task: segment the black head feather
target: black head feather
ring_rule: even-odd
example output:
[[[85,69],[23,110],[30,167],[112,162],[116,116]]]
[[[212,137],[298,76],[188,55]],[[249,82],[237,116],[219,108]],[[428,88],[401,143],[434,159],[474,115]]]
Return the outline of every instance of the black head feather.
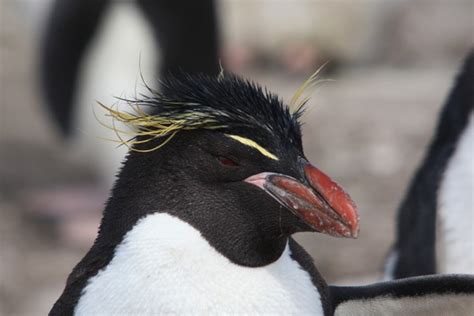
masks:
[[[135,113],[120,112],[106,107],[112,117],[128,125],[136,128],[138,138],[122,142],[128,145],[141,144],[132,148],[139,151],[147,151],[156,149],[160,146],[143,150],[144,144],[149,140],[161,139],[165,142],[181,130],[194,130],[198,129],[219,130],[226,132],[236,132],[257,138],[275,138],[286,140],[289,144],[301,149],[301,125],[299,120],[305,108],[300,107],[294,112],[275,95],[253,82],[242,79],[234,75],[215,77],[204,75],[189,75],[185,73],[166,78],[161,84],[163,91],[159,92],[147,86],[149,94],[133,100],[126,100]]]

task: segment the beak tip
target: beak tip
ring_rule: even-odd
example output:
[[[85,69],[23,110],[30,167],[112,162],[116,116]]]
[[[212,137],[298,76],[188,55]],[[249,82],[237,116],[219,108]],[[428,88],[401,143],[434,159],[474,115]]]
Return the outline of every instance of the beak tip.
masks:
[[[354,239],[358,238],[360,229],[360,221],[359,214],[356,207],[355,206],[353,203],[354,207],[355,220],[351,228],[351,234]]]
[[[353,230],[352,229],[351,235],[350,237],[354,239],[357,239],[359,235],[359,229],[358,227],[356,228]]]
[[[343,198],[344,203],[336,203],[340,207],[336,208],[341,216],[343,220],[345,226],[347,230],[347,234],[343,237],[352,238],[357,238],[359,234],[359,225],[360,221],[359,218],[359,214],[356,206],[352,199],[344,191],[344,200]]]
[[[352,221],[351,222],[350,228],[351,232],[351,238],[355,238],[354,239],[358,238],[360,229],[359,224],[360,223],[359,218],[358,212],[355,206],[354,207],[354,220]]]

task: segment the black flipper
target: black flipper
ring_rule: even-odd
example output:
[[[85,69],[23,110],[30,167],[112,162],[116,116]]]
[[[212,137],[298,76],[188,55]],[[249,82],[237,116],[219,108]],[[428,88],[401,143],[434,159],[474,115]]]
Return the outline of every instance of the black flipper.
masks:
[[[332,302],[336,315],[362,315],[366,316],[377,315],[427,315],[431,316],[442,315],[470,316],[474,315],[474,275],[433,275],[431,276],[416,277],[364,286],[345,287],[331,286],[330,290]]]
[[[398,213],[397,239],[394,249],[396,258],[393,267],[393,271],[386,271],[395,279],[436,273],[436,256],[435,252],[436,238],[436,219],[438,188],[449,159],[454,152],[460,135],[468,123],[469,114],[474,108],[474,51],[470,52],[444,107],[440,113],[438,125],[430,146],[409,187]]]
[[[42,41],[40,67],[42,89],[49,112],[62,133],[67,137],[71,132],[73,105],[73,100],[77,83],[79,69],[83,55],[97,29],[110,0],[55,0],[46,26],[44,37]]]

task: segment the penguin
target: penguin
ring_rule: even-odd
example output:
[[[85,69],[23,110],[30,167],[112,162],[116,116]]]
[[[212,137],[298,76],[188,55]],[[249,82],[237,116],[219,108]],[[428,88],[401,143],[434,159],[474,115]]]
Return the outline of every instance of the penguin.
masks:
[[[126,101],[130,106],[127,112],[103,105],[115,119],[135,128],[135,136],[126,138],[127,131],[116,130],[120,143],[131,147],[105,208],[97,237],[92,247],[68,277],[64,291],[52,308],[50,315],[250,314],[323,315],[341,314],[357,305],[364,316],[378,310],[370,305],[385,306],[390,311],[408,306],[429,308],[434,301],[473,311],[474,278],[467,276],[439,276],[391,282],[360,288],[330,287],[319,273],[310,256],[291,236],[298,232],[317,232],[337,237],[356,238],[359,230],[359,219],[356,206],[348,194],[332,179],[308,161],[303,150],[300,118],[307,98],[301,99],[301,91],[297,92],[289,107],[276,96],[256,84],[232,75],[183,75],[163,80],[163,93],[149,87],[149,95]]]
[[[81,65],[94,39],[104,22],[107,12],[111,5],[122,6],[129,10],[121,1],[113,0],[53,0],[49,14],[47,18],[40,51],[40,63],[41,81],[47,106],[55,124],[64,137],[68,137],[72,133],[75,99]],[[162,76],[166,76],[181,69],[191,73],[196,72],[202,72],[210,74],[217,74],[219,70],[216,14],[214,0],[207,0],[190,3],[186,1],[180,1],[172,2],[160,0],[137,0],[133,1],[150,27],[149,31],[138,26],[132,20],[131,25],[125,24],[129,28],[139,28],[141,33],[133,34],[145,41],[153,41],[157,44],[163,61],[160,72]],[[142,51],[145,55],[150,53],[145,44],[138,42],[127,43],[133,45],[139,43],[136,52]],[[118,43],[114,50],[119,51],[123,43]],[[115,27],[126,33],[119,23]],[[121,23],[127,22],[122,19]],[[150,32],[151,38],[147,37]]]
[[[385,265],[385,279],[394,279],[439,273],[474,273],[474,154],[474,112],[474,49],[467,57],[455,83],[440,114],[436,130],[426,154],[415,175],[399,208],[396,234],[396,241]]]
[[[44,105],[51,119],[51,125],[65,146],[66,151],[70,156],[83,157],[97,172],[100,188],[111,189],[117,171],[126,153],[126,147],[114,148],[113,144],[103,143],[99,138],[113,138],[114,134],[99,127],[94,117],[94,112],[90,107],[97,99],[111,103],[115,101],[115,96],[123,96],[125,91],[145,92],[137,83],[138,77],[152,78],[156,76],[165,77],[174,72],[183,70],[189,73],[205,73],[211,75],[217,75],[219,71],[218,54],[219,47],[215,0],[189,1],[140,0],[129,1],[113,0],[53,0],[47,17],[40,47],[39,63],[41,90],[44,97]],[[99,116],[103,114],[100,109],[96,109]]]

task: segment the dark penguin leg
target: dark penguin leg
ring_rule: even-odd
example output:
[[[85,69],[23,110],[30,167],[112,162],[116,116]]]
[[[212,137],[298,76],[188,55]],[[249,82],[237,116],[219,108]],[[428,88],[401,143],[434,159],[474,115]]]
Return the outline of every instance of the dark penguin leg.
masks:
[[[474,108],[474,50],[469,55],[440,115],[435,135],[423,161],[415,175],[400,207],[398,215],[397,238],[394,250],[395,261],[393,265],[392,277],[395,279],[436,273],[436,226],[438,189],[448,162],[455,151],[457,142],[464,129],[468,125],[469,114]]]
[[[99,25],[106,8],[110,1],[106,0],[55,0],[46,27],[41,49],[40,66],[42,88],[48,109],[60,131],[66,137],[71,134],[73,109],[73,100],[75,96],[79,68],[85,52]]]

